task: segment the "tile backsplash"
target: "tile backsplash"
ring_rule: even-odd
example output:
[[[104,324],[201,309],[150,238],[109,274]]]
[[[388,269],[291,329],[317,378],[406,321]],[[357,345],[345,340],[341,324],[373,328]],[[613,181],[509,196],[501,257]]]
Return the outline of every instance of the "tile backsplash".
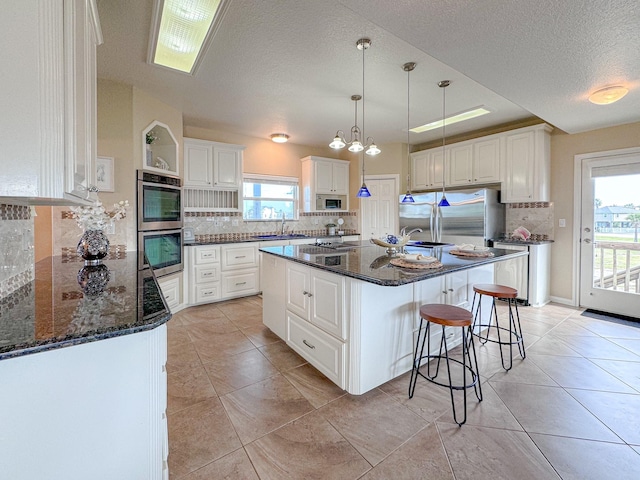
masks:
[[[31,282],[34,278],[34,224],[31,212],[31,207],[19,205],[0,204],[0,298],[5,298],[21,287]]]
[[[554,226],[554,208],[552,202],[530,202],[528,203],[515,203],[507,204],[506,213],[506,230],[505,234],[508,236],[516,229],[521,226],[525,227],[532,234],[532,238],[540,240],[553,240]]]

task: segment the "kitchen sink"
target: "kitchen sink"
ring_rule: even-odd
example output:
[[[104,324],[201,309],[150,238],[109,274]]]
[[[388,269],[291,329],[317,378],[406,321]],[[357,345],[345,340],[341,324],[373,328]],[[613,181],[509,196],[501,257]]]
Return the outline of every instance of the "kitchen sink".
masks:
[[[435,242],[425,241],[410,241],[405,245],[410,246],[428,248],[439,247],[450,246],[454,244],[450,243]]]

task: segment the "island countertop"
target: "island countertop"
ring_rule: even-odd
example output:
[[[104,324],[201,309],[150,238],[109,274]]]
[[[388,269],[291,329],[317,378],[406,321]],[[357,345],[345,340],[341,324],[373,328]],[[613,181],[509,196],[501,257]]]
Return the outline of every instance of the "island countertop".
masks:
[[[35,279],[0,301],[0,360],[139,332],[155,328],[169,320],[171,315],[160,292],[157,282],[150,270],[137,271],[137,253],[129,252],[119,259],[106,259],[102,265],[94,267],[84,267],[83,261],[74,257],[50,257],[35,263]]]
[[[285,258],[289,260],[353,278],[384,286],[398,286],[419,281],[453,272],[472,268],[482,265],[502,261],[520,256],[526,256],[529,252],[498,249],[488,249],[494,256],[486,257],[459,257],[449,253],[455,246],[439,247],[434,249],[415,247],[406,247],[407,253],[416,253],[435,256],[442,263],[442,267],[435,269],[410,269],[393,266],[388,262],[394,257],[387,255],[384,248],[365,242],[354,242],[354,246],[350,248],[346,247],[335,249],[312,245],[296,245],[273,247],[262,247],[260,251]]]

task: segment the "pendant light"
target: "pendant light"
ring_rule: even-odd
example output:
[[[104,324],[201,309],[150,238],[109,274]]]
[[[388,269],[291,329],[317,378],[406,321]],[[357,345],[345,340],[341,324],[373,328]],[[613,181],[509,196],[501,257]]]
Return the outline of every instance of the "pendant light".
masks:
[[[373,141],[373,138],[369,137],[366,141],[369,148],[362,154],[362,184],[356,196],[359,198],[364,198],[372,196],[365,183],[365,153],[369,155],[377,155],[380,151]],[[365,87],[365,51],[371,44],[371,39],[363,38],[356,43],[358,49],[362,50],[363,54],[362,69],[362,96],[363,100],[362,105],[362,136],[365,137],[365,93],[364,95]],[[371,144],[367,143],[371,138]]]
[[[446,123],[445,119],[446,115],[446,99],[445,90],[450,84],[450,80],[443,80],[438,83],[438,87],[442,88],[443,96],[443,112],[442,116],[443,120],[442,125],[442,174],[443,178],[442,185],[442,198],[438,204],[439,207],[446,207],[450,206],[450,205],[446,198],[445,187],[445,174],[444,176],[445,168],[445,127]]]
[[[362,95],[353,95],[350,99],[356,102],[355,107],[356,112],[355,119],[355,123],[350,132],[351,136],[349,142],[345,139],[343,130],[338,130],[332,142],[329,144],[330,148],[339,149],[349,145],[348,150],[355,153],[365,150],[366,155],[374,156],[382,152],[380,151],[372,137],[364,138],[364,99],[363,102],[363,129],[361,131],[357,124],[357,102],[364,98],[364,51],[369,48],[371,44],[371,40],[367,38],[360,38],[356,44],[357,48],[363,52],[363,84]]]
[[[412,195],[410,185],[411,160],[410,153],[410,72],[414,70],[416,63],[414,62],[408,62],[403,65],[403,70],[407,72],[407,161],[408,165],[407,178],[407,191],[401,203],[416,203]]]

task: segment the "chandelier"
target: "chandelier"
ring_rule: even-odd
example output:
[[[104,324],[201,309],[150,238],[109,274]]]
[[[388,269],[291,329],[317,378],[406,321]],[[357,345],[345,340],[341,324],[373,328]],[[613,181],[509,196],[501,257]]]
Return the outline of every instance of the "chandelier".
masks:
[[[350,138],[348,142],[345,138],[344,131],[338,130],[333,140],[329,146],[334,149],[341,149],[348,145],[349,152],[357,153],[365,150],[366,155],[374,156],[382,152],[376,145],[372,137],[368,137],[364,140],[364,92],[365,70],[365,50],[369,48],[371,44],[371,40],[367,38],[361,38],[356,43],[357,49],[362,50],[363,56],[362,79],[362,95],[352,95],[351,98],[355,103],[355,123],[350,132]],[[362,130],[358,127],[357,118],[357,102],[363,99],[362,110]]]

